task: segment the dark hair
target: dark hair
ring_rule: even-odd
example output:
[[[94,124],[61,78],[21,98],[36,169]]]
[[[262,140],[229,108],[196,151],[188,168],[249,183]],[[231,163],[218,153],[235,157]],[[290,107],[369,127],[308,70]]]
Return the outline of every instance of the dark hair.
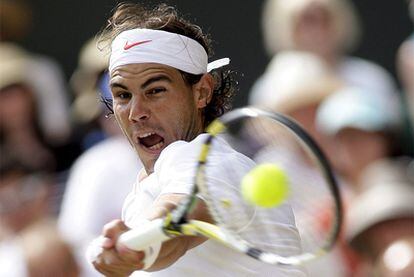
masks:
[[[110,44],[121,32],[132,29],[139,28],[161,30],[186,36],[199,42],[204,48],[209,56],[212,56],[211,40],[208,35],[204,34],[199,26],[195,25],[178,15],[177,11],[174,7],[161,4],[150,10],[139,4],[129,3],[121,3],[116,8],[107,25],[100,34],[99,44],[105,43],[105,48],[109,48]],[[204,110],[204,125],[208,125],[211,121],[220,116],[227,111],[231,109],[231,102],[236,90],[237,83],[234,78],[235,72],[228,70],[219,70],[211,72],[215,80],[215,86],[212,99]],[[180,71],[185,81],[190,85],[197,83],[202,76]],[[113,114],[112,105],[112,99],[101,99],[110,110]]]

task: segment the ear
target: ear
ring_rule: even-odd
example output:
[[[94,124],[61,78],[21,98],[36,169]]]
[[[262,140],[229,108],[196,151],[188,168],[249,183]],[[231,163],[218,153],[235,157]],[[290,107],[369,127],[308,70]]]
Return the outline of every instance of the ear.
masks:
[[[200,81],[193,85],[194,95],[197,108],[201,109],[207,106],[210,102],[212,98],[214,89],[214,79],[211,74],[207,73],[201,77]]]

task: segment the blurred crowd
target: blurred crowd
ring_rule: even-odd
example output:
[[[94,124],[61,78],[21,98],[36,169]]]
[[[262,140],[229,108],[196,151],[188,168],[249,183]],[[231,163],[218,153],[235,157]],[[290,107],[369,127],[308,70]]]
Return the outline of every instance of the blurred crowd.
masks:
[[[316,140],[322,148],[330,161],[340,182],[345,218],[340,242],[330,254],[329,258],[309,266],[310,276],[414,276],[414,164],[413,155],[414,139],[413,132],[414,112],[414,40],[412,35],[402,42],[399,51],[395,53],[398,79],[394,79],[384,68],[375,63],[349,54],[357,46],[362,34],[357,12],[350,1],[340,0],[267,0],[264,5],[262,22],[266,49],[272,58],[265,71],[252,88],[249,100],[250,104],[257,105],[289,115],[298,121]],[[414,21],[414,1],[409,1],[409,12]]]
[[[271,60],[250,91],[249,103],[289,115],[302,125],[318,142],[330,161],[340,182],[345,214],[345,220],[340,243],[323,263],[309,268],[310,276],[414,276],[414,33],[403,42],[396,54],[397,80],[377,63],[349,55],[358,44],[362,35],[357,11],[349,0],[266,0],[263,7],[262,26],[265,45]],[[59,64],[50,57],[31,52],[18,44],[30,24],[30,10],[24,1],[0,0],[0,197],[0,276],[100,276],[85,260],[84,253],[86,245],[100,233],[104,224],[120,216],[123,201],[142,166],[111,116],[105,102],[111,98],[106,70],[108,59],[98,48],[96,38],[90,38],[79,51],[78,65],[68,82],[65,78]],[[407,12],[414,22],[414,0],[407,2]]]
[[[0,9],[0,96],[0,150],[0,273],[0,277],[49,276],[101,276],[85,260],[85,248],[92,239],[99,235],[104,224],[120,216],[123,201],[136,177],[141,165],[129,144],[124,138],[114,119],[107,116],[109,111],[104,103],[110,96],[107,73],[107,57],[98,50],[96,38],[90,38],[79,51],[78,65],[68,81],[64,78],[61,66],[50,57],[31,52],[18,44],[27,31],[30,24],[30,9],[25,1],[0,0]]]

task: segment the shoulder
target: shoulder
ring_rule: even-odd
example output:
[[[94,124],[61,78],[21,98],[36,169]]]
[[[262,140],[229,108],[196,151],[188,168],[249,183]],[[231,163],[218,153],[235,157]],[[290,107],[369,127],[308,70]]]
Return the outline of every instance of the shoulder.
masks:
[[[164,164],[168,164],[169,166],[176,167],[182,164],[188,164],[194,167],[197,160],[201,152],[202,146],[206,141],[209,136],[208,134],[201,134],[190,142],[184,141],[177,141],[171,144],[165,148],[162,152],[155,165],[155,170]],[[238,156],[245,157],[232,148],[227,142],[219,137],[217,137],[212,144],[212,151],[210,151],[210,155],[211,159],[215,160],[219,160],[226,159]]]
[[[208,136],[205,134],[201,134],[191,141],[189,142],[181,140],[172,143],[165,148],[161,153],[155,164],[154,169],[154,173],[158,176],[164,176],[168,175],[172,176],[181,175],[192,175],[193,171],[193,168],[195,168],[195,162],[199,153],[204,140]]]
[[[154,172],[158,177],[159,180],[168,180],[173,181],[180,180],[184,182],[192,183],[194,178],[197,165],[197,161],[201,151],[202,146],[208,137],[208,134],[201,134],[193,140],[191,142],[179,141],[173,143],[163,150],[155,165]],[[214,172],[214,174],[224,173],[231,165],[232,168],[245,169],[250,168],[255,164],[252,160],[233,149],[224,139],[217,137],[212,143],[208,158],[207,167],[211,168]]]
[[[202,145],[204,141],[208,135],[206,134],[201,134],[191,141],[190,142],[181,140],[173,142],[164,149],[161,153],[155,164],[155,171],[162,165],[168,163],[176,164],[177,162],[181,162],[181,163],[189,161],[194,161],[200,151]]]

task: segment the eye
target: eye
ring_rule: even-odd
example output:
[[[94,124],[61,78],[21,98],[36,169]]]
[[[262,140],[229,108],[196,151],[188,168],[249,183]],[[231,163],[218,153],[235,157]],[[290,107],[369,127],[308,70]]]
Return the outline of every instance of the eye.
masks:
[[[130,92],[122,91],[118,92],[116,92],[114,96],[116,98],[118,98],[122,100],[130,99],[132,95]]]
[[[157,88],[152,88],[146,91],[147,94],[152,95],[158,94],[166,91],[166,89],[162,87],[155,87]]]

